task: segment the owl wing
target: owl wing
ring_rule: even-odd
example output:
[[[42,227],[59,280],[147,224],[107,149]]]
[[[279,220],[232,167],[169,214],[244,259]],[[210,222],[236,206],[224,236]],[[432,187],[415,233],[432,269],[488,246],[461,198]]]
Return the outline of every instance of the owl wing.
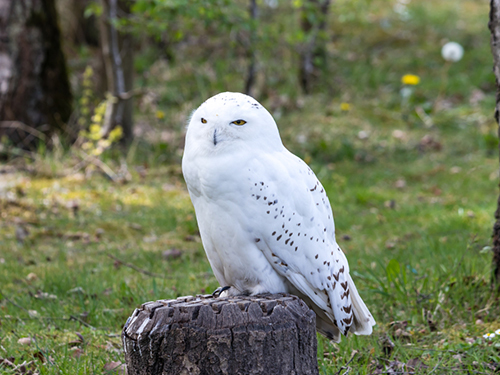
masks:
[[[270,169],[274,172],[273,177],[262,181],[254,186],[255,192],[252,198],[263,207],[264,218],[258,227],[263,228],[256,239],[257,245],[277,272],[283,276],[302,294],[310,300],[319,317],[326,316],[330,322],[320,322],[319,327],[333,323],[345,336],[349,331],[360,334],[370,334],[375,323],[359,295],[349,274],[349,267],[346,257],[336,242],[333,215],[326,192],[311,169],[299,158],[285,150],[278,154],[274,154],[261,166],[268,171],[265,175],[269,176]],[[338,334],[330,338],[339,340]],[[329,332],[325,327],[324,331]]]

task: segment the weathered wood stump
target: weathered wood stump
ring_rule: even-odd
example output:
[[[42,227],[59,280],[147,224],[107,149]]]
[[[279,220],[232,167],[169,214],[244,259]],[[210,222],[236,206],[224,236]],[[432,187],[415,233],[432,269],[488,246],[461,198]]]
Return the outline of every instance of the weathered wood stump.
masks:
[[[315,315],[299,297],[283,294],[267,295],[214,298],[210,295],[191,297],[181,297],[175,300],[164,300],[146,303],[140,308],[135,310],[123,329],[122,336],[128,375],[159,374],[198,374],[202,375],[221,374],[318,374]]]

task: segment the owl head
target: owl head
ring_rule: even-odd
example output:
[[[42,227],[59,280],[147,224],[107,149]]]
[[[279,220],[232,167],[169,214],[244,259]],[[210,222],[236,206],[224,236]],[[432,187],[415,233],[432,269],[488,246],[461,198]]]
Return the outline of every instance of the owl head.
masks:
[[[196,146],[210,151],[219,152],[240,148],[276,149],[283,147],[276,123],[270,113],[259,103],[254,98],[241,93],[226,92],[215,95],[207,100],[197,109],[193,113],[189,122],[186,137],[186,148]]]

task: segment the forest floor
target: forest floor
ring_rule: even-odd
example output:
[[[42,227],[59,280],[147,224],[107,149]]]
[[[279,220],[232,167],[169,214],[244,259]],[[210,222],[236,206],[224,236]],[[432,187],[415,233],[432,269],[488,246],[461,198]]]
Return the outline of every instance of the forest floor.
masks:
[[[452,67],[440,62],[438,40],[436,51],[416,57],[416,65],[404,66],[404,60],[393,58],[400,65],[382,64],[391,84],[363,90],[361,82],[333,98],[318,94],[291,99],[283,97],[284,107],[276,109],[270,99],[264,103],[274,113],[286,146],[308,162],[325,187],[334,211],[338,243],[346,253],[357,288],[378,323],[371,337],[350,336],[337,345],[318,335],[318,357],[321,374],[440,374],[455,373],[488,374],[500,371],[500,295],[491,288],[491,236],[498,193],[498,144],[493,113],[495,99],[491,72],[487,30],[465,32],[471,55]],[[104,153],[100,159],[121,177],[112,181],[97,163],[73,163],[76,154],[70,150],[56,154],[43,152],[27,161],[18,157],[0,166],[0,373],[8,374],[103,374],[122,364],[124,357],[120,335],[123,325],[135,308],[144,302],[212,292],[218,285],[203,250],[193,209],[182,176],[179,156],[182,142],[150,145],[140,140],[125,160]],[[483,12],[485,29],[487,5],[472,1],[462,1],[468,11],[463,14],[470,27],[478,24],[479,11]],[[400,78],[405,73],[417,73],[423,81],[412,89],[410,100],[402,100]],[[176,115],[185,120],[194,101]],[[182,121],[173,140],[182,139]],[[444,73],[448,78],[447,84],[435,84]],[[174,117],[168,110],[156,119]],[[139,114],[139,123],[147,120]]]

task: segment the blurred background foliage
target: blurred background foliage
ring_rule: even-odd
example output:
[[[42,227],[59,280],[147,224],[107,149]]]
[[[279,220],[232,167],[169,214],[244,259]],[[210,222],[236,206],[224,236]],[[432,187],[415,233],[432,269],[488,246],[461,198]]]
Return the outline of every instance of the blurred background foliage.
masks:
[[[337,240],[348,256],[357,287],[378,322],[372,337],[351,337],[336,346],[319,337],[319,356],[321,373],[337,375],[356,350],[356,359],[350,364],[356,372],[370,374],[402,371],[397,362],[424,361],[421,373],[498,372],[500,342],[482,336],[499,330],[500,302],[491,287],[491,231],[498,192],[498,138],[494,112],[496,91],[487,23],[489,6],[485,0],[231,0],[122,0],[121,9],[108,23],[126,38],[130,52],[120,56],[133,62],[133,87],[120,95],[133,98],[133,134],[125,143],[120,125],[103,133],[108,105],[120,99],[108,87],[101,30],[106,0],[56,0],[73,97],[73,113],[64,132],[55,133],[35,150],[22,150],[3,138],[0,183],[0,266],[7,272],[0,274],[0,343],[10,355],[19,359],[36,355],[18,344],[17,338],[35,334],[43,352],[56,359],[45,363],[43,373],[89,373],[98,373],[109,360],[121,361],[119,330],[135,307],[145,301],[208,292],[218,287],[200,243],[195,216],[184,186],[180,168],[186,124],[192,111],[209,97],[222,91],[249,91],[276,118],[285,146],[310,164],[326,189],[335,211]],[[83,350],[82,357],[73,357],[62,343],[76,329],[88,340],[75,346]],[[464,48],[463,58],[455,62],[444,60],[441,47],[452,40]],[[40,314],[40,319],[27,314],[32,310]],[[57,318],[62,314],[82,320]]]

